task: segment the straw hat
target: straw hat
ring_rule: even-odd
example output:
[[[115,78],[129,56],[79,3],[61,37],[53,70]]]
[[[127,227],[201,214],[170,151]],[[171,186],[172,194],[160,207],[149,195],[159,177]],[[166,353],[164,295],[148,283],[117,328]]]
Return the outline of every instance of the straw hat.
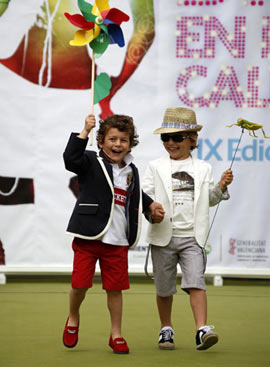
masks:
[[[177,108],[168,108],[166,109],[161,128],[156,129],[153,133],[156,134],[172,133],[185,131],[186,132],[194,132],[202,130],[202,125],[197,125],[196,115],[194,111],[190,109],[182,107]]]

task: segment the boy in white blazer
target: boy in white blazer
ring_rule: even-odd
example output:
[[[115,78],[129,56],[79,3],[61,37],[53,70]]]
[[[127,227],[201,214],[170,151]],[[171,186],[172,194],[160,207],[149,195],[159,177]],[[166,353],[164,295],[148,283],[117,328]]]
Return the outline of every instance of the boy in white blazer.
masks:
[[[165,113],[161,128],[155,130],[154,134],[160,134],[165,149],[169,155],[150,162],[147,167],[142,185],[145,193],[161,204],[164,210],[158,208],[155,215],[164,219],[158,224],[149,224],[147,236],[147,242],[151,245],[153,272],[157,295],[157,303],[161,324],[161,329],[159,335],[159,349],[174,349],[174,332],[171,317],[173,299],[176,289],[177,263],[180,264],[182,275],[181,288],[190,295],[190,302],[196,325],[196,349],[201,350],[207,349],[218,342],[218,336],[207,323],[207,302],[204,275],[206,264],[205,246],[209,229],[209,207],[229,198],[227,187],[233,180],[233,175],[230,169],[226,170],[222,175],[218,185],[214,184],[211,165],[192,156],[191,152],[197,145],[197,132],[201,130],[202,126],[197,124],[195,111],[180,106],[179,108],[168,108]]]

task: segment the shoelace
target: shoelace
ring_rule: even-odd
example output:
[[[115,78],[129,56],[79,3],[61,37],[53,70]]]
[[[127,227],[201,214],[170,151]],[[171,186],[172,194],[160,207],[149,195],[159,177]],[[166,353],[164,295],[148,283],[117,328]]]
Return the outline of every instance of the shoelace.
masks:
[[[207,326],[206,326],[201,329],[202,330],[206,332],[210,332],[211,330],[215,328],[215,326],[211,325]]]
[[[167,341],[171,339],[174,334],[174,332],[170,329],[164,329],[166,330],[161,330],[161,332],[160,332],[163,338],[163,339]]]

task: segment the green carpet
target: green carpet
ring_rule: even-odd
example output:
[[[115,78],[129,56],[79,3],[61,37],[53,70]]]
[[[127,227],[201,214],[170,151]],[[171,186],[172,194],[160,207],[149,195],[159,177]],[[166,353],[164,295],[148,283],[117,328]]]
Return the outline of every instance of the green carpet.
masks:
[[[269,366],[270,357],[269,326],[270,294],[270,282],[246,281],[228,282],[222,287],[207,285],[208,305],[208,324],[213,324],[220,338],[219,343],[207,351],[197,351],[195,347],[195,337],[194,324],[188,296],[178,289],[178,293],[174,298],[173,315],[176,349],[172,351],[160,351],[157,346],[159,323],[155,302],[155,290],[152,282],[143,278],[131,280],[131,289],[124,292],[123,336],[127,339],[131,353],[127,355],[114,355],[108,345],[110,321],[106,305],[106,296],[98,280],[87,296],[81,308],[81,325],[78,345],[73,349],[67,349],[62,344],[62,333],[68,311],[68,293],[70,286],[67,281],[10,281],[5,285],[0,285],[0,367],[7,367],[63,367],[105,366],[112,367],[149,367],[167,366],[192,367],[242,367],[253,366],[258,367]]]

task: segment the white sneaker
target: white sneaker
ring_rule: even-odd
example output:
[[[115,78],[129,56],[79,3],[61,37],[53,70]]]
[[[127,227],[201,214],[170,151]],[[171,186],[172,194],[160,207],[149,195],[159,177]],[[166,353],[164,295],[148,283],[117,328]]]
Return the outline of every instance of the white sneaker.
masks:
[[[159,339],[158,344],[160,349],[172,350],[175,349],[174,340],[174,331],[170,326],[166,326],[161,329],[159,335]]]
[[[212,332],[212,329],[214,329],[214,326],[203,326],[197,331],[196,338],[196,346],[197,350],[204,350],[209,348],[218,342],[218,334]]]

